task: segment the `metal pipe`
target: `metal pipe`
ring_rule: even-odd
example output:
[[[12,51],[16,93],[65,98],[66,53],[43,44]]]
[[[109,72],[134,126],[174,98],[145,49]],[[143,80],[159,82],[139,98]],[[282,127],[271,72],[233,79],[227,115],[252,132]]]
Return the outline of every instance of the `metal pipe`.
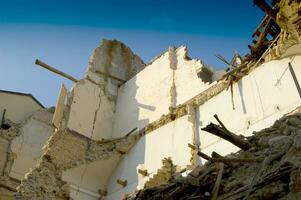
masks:
[[[49,70],[50,71],[66,78],[74,82],[78,82],[78,80],[71,76],[61,71],[54,68],[49,65],[38,59],[36,59],[35,64],[40,66],[44,68]]]
[[[301,88],[297,78],[294,70],[290,61],[288,64],[291,75],[295,84],[297,90],[300,97],[301,99]]]

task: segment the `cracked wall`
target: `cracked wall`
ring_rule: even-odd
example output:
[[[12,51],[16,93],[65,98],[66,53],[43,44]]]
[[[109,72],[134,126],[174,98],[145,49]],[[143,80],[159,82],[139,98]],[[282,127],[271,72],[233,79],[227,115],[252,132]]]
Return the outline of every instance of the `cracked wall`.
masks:
[[[41,157],[42,147],[52,133],[53,129],[50,123],[51,122],[52,114],[45,110],[42,109],[35,112],[29,117],[22,122],[17,124],[8,119],[6,119],[4,123],[10,128],[6,129],[2,127],[0,130],[1,154],[1,164],[0,171],[1,169],[0,184],[0,195],[8,195],[2,198],[11,198],[16,191],[16,187],[19,185],[21,180],[31,167],[34,167],[38,158]],[[21,110],[20,116],[24,116]]]
[[[115,155],[120,155],[120,152],[127,152],[143,134],[137,133],[124,138],[120,138],[102,141],[94,141],[75,132],[64,130],[57,130],[51,137],[43,149],[44,152],[37,165],[26,175],[18,189],[17,199],[69,199],[70,191],[69,186],[66,182],[62,180],[62,173],[67,170],[84,164],[88,164],[97,161],[106,160]]]
[[[115,167],[121,156],[128,151],[143,134],[140,132],[118,139],[110,139],[112,136],[112,125],[114,118],[117,93],[117,88],[132,76],[144,68],[144,63],[127,47],[123,44],[117,41],[104,40],[100,46],[94,50],[90,60],[88,69],[83,79],[76,83],[71,90],[66,96],[63,88],[60,96],[58,106],[56,113],[55,123],[58,128],[43,148],[44,152],[37,165],[28,173],[18,189],[18,199],[28,199],[33,198],[50,199],[54,198],[59,199],[66,199],[70,198],[70,187],[72,196],[76,199],[81,198],[73,190],[80,190],[80,195],[89,193],[98,198],[97,189],[101,189],[106,183],[106,179],[100,180],[100,186],[94,189],[89,187],[97,175],[98,171],[91,172],[93,168],[97,168],[102,166],[108,177]],[[90,169],[89,173],[83,172],[82,168]],[[115,157],[114,162],[109,162],[110,159]],[[84,182],[87,178],[88,182]]]
[[[46,199],[68,199],[77,189],[84,192],[86,186],[92,182],[86,182],[81,188],[82,178],[77,176],[87,169],[93,170],[93,165],[100,161],[102,166],[112,167],[111,171],[104,171],[110,178],[106,177],[101,186],[103,190],[109,189],[107,199],[115,199],[125,193],[135,190],[139,182],[137,176],[137,164],[153,174],[160,166],[160,162],[163,157],[171,156],[176,164],[181,167],[186,167],[197,164],[195,152],[191,152],[186,143],[194,143],[209,152],[211,148],[220,145],[219,141],[202,133],[198,129],[212,119],[213,112],[219,113],[226,122],[232,126],[234,122],[242,126],[243,133],[266,125],[297,105],[294,101],[296,93],[282,85],[273,88],[269,85],[265,88],[265,79],[264,74],[270,74],[270,63],[264,63],[261,68],[256,69],[241,81],[234,84],[234,103],[240,103],[231,113],[232,106],[227,106],[224,100],[229,98],[229,92],[225,91],[227,83],[223,80],[218,83],[214,82],[221,74],[211,70],[199,60],[191,59],[187,56],[187,47],[172,48],[155,59],[143,70],[144,64],[128,47],[116,41],[109,41],[105,40],[100,47],[95,49],[90,59],[89,66],[84,78],[77,83],[68,94],[63,110],[62,126],[53,136],[44,149],[44,154],[37,165],[22,182],[19,191],[19,199],[28,199],[32,197]],[[284,95],[288,104],[282,105],[277,101],[273,102],[275,108],[271,108],[266,99],[274,93]],[[120,150],[115,144],[114,140],[108,139],[119,137],[128,148]],[[136,129],[145,133],[150,133],[140,140],[141,134],[128,136],[124,136]],[[259,85],[256,81],[251,84],[246,80],[253,78],[255,73],[264,83]],[[284,41],[295,34],[289,26],[284,30],[291,35],[281,36]],[[108,164],[115,156],[122,160],[115,170],[116,164]],[[273,78],[277,78],[283,67],[277,67]],[[125,186],[116,185],[116,180],[122,180],[127,182]],[[253,102],[244,102],[245,95],[252,98]],[[271,63],[274,65],[285,64],[287,60]],[[232,120],[232,115],[238,116],[237,120]],[[255,107],[250,113],[246,108]],[[230,151],[232,147],[222,144]],[[248,89],[253,86],[258,88],[252,88],[248,93]],[[130,149],[138,140],[137,145]],[[263,98],[261,92],[267,95]],[[75,181],[71,178],[80,178]],[[69,183],[74,181],[75,186]],[[133,136],[135,139],[127,140]],[[96,151],[90,152],[94,147]],[[198,77],[204,77],[203,81]],[[280,96],[277,100],[282,100]]]
[[[10,172],[10,177],[20,180],[25,176],[23,175],[28,172],[30,168],[34,167],[42,152],[42,148],[53,132],[53,128],[51,124],[52,114],[45,110],[40,110],[36,112],[29,118],[20,125],[20,135],[13,140],[11,144],[11,148],[12,152],[16,155],[16,159],[14,160],[14,164]]]
[[[146,126],[145,130],[148,134],[138,142],[135,146],[121,161],[112,175],[108,185],[108,194],[106,199],[120,199],[124,193],[128,193],[133,191],[138,187],[142,187],[149,177],[141,177],[137,172],[140,167],[148,171],[152,176],[161,166],[161,160],[165,157],[170,157],[179,168],[184,169],[191,164],[190,159],[191,157],[190,150],[187,146],[188,143],[194,143],[195,134],[194,131],[196,128],[193,122],[189,121],[187,116],[180,117],[174,121],[170,120],[168,124],[160,123],[155,125],[157,129],[153,130],[147,126],[165,114],[173,113],[174,108],[188,100],[200,92],[205,90],[209,87],[209,83],[206,83],[198,77],[198,73],[206,66],[199,60],[190,59],[187,55],[187,48],[183,46],[177,48],[170,48],[164,53],[151,62],[146,68],[119,88],[118,92],[116,116],[114,124],[114,137],[120,136],[137,127],[142,130]],[[127,181],[126,188],[116,183],[117,179]]]
[[[117,41],[103,40],[101,45],[94,50],[89,62],[89,66],[84,78],[74,85],[67,98],[69,110],[67,113],[68,116],[66,120],[68,128],[96,140],[107,139],[112,137],[112,127],[114,119],[117,94],[118,87],[138,72],[143,69],[145,65],[141,59],[137,56],[127,47],[123,44]]]

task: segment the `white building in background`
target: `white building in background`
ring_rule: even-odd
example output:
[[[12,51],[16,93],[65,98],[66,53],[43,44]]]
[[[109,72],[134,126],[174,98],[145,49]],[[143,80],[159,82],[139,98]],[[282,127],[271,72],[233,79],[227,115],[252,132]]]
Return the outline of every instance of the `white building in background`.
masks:
[[[39,101],[30,94],[28,94],[17,92],[2,90],[0,90],[0,119],[2,122],[3,112],[5,110],[6,110],[5,115],[6,117],[16,123],[20,123],[31,115],[36,111],[39,109],[43,109],[44,107]]]
[[[41,103],[30,94],[1,90],[0,91],[0,119],[1,124],[0,135],[0,170],[1,174],[0,179],[1,184],[6,184],[8,188],[18,186],[26,173],[30,171],[30,168],[34,167],[37,163],[38,158],[42,155],[42,147],[49,138],[53,131],[53,127],[51,123],[52,117],[53,114],[47,111]],[[0,199],[10,199],[5,196],[9,194],[9,192],[0,187]]]

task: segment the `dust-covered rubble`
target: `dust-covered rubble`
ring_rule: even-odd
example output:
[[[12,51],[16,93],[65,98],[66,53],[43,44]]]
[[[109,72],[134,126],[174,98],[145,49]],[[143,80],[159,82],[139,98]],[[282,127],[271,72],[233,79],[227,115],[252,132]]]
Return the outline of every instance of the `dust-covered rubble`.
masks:
[[[179,173],[175,173],[173,178],[167,183],[159,186],[137,191],[126,199],[144,199],[222,199],[267,199],[301,199],[301,113],[295,113],[284,117],[278,120],[269,128],[253,133],[254,135],[245,139],[251,144],[251,148],[245,151],[241,150],[224,157],[222,157],[214,151],[211,156],[214,162],[207,161],[204,165],[195,167],[185,178]],[[219,172],[222,176],[220,183],[217,178]]]

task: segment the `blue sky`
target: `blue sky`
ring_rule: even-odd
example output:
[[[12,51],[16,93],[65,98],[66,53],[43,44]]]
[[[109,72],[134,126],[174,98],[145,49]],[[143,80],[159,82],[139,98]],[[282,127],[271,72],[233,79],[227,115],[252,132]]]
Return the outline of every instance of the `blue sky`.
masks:
[[[216,68],[226,67],[213,54],[220,54],[230,59],[235,49],[243,55],[248,52],[247,46],[251,40],[251,35],[263,16],[263,12],[253,5],[252,0],[213,0],[209,1],[199,0],[185,0],[180,1],[174,0],[135,0],[129,1],[123,0],[75,0],[71,1],[45,0],[12,0],[8,1],[0,0],[0,89],[29,93],[33,94],[45,106],[55,105],[58,92],[61,83],[71,86],[71,82],[36,66],[33,61],[38,58],[79,79],[83,76],[87,66],[89,57],[93,49],[98,46],[102,38],[121,40],[126,44],[147,63],[151,59],[165,50],[170,46],[178,46],[184,44],[188,46],[190,57],[202,59],[206,63]]]

